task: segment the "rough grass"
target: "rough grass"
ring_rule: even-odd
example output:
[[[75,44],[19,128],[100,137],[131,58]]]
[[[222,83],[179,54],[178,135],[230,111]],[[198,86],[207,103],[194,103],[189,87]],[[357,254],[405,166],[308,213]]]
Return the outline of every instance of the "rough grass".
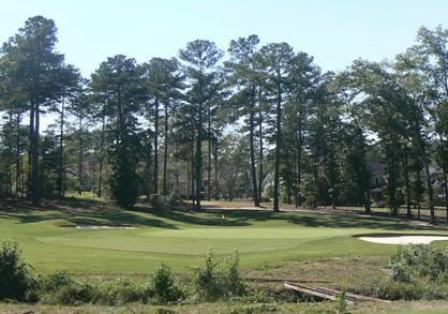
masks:
[[[203,314],[212,313],[220,313],[224,314],[237,313],[331,313],[337,313],[337,306],[335,302],[306,303],[289,303],[285,304],[273,303],[264,303],[242,304],[231,302],[225,303],[208,303],[165,306],[156,306],[136,304],[130,304],[126,306],[121,306],[113,307],[97,305],[85,305],[73,307],[67,306],[45,305],[3,304],[0,303],[0,313],[34,313],[75,314],[122,313],[152,313],[156,314],[163,313]],[[399,301],[388,303],[363,303],[348,306],[349,313],[386,313],[409,314],[436,314],[447,313],[448,309],[448,301],[426,302],[406,302]]]

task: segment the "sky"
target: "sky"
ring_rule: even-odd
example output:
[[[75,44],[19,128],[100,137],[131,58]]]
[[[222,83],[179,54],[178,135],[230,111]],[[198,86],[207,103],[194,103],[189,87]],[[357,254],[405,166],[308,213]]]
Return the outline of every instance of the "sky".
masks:
[[[439,25],[448,28],[448,0],[251,0],[64,0],[0,0],[0,42],[4,42],[18,30],[29,16],[41,15],[55,20],[58,30],[58,50],[66,55],[66,61],[80,68],[84,76],[88,77],[107,57],[122,54],[135,58],[141,63],[155,57],[167,57],[178,56],[179,49],[185,47],[187,42],[197,39],[213,40],[222,49],[227,49],[230,40],[256,33],[263,43],[286,41],[297,50],[306,52],[315,57],[315,62],[325,70],[339,71],[350,65],[353,60],[361,57],[368,60],[379,61],[392,58],[414,43],[419,26],[435,27]]]

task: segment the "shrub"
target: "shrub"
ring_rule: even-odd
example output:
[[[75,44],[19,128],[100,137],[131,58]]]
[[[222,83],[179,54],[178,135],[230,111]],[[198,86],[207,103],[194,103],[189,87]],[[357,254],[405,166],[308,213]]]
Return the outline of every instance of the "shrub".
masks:
[[[206,257],[205,266],[204,268],[197,271],[195,279],[195,286],[198,297],[203,300],[212,301],[222,298],[227,298],[233,296],[241,296],[245,294],[246,288],[240,275],[239,264],[239,254],[236,252],[221,263],[217,262],[213,254],[209,252]],[[224,264],[221,266],[222,271],[219,271],[220,264]]]
[[[199,298],[204,300],[211,301],[216,300],[223,296],[223,284],[222,284],[219,272],[217,270],[218,265],[213,254],[209,252],[206,257],[205,263],[205,267],[197,271],[195,279],[195,284],[196,292]]]
[[[68,305],[79,305],[84,303],[88,303],[93,301],[95,297],[95,288],[89,284],[74,282],[70,284],[62,287],[58,290],[53,292],[49,302],[54,303]]]
[[[418,246],[409,246],[401,247],[390,257],[390,274],[388,279],[364,283],[364,287],[361,287],[357,292],[363,294],[370,294],[380,298],[395,300],[412,300],[425,299],[429,300],[440,299],[446,299],[448,296],[448,285],[446,281],[448,277],[448,249],[436,249],[429,246],[420,245]]]
[[[94,302],[103,304],[112,305],[116,305],[128,303],[133,302],[141,302],[145,303],[149,299],[149,295],[147,294],[145,290],[142,286],[127,280],[121,280],[115,281],[103,282],[95,287],[95,298]]]
[[[0,300],[9,299],[21,301],[25,300],[33,285],[33,279],[29,272],[29,266],[23,262],[21,252],[16,242],[4,241],[0,253]]]
[[[184,297],[182,290],[176,286],[173,275],[169,266],[165,264],[161,264],[161,265],[153,275],[150,289],[152,297],[159,302],[163,303],[177,301]]]
[[[224,276],[224,284],[226,289],[229,296],[241,296],[245,294],[246,288],[244,283],[240,275],[239,260],[239,254],[237,250],[232,255],[227,258],[223,274]]]
[[[412,283],[402,283],[391,280],[386,280],[381,286],[378,292],[378,297],[381,298],[391,300],[412,300],[421,299],[423,296],[423,292],[424,288],[423,285]]]
[[[391,258],[390,266],[392,271],[391,276],[392,280],[400,282],[409,282],[413,280],[422,280],[437,281],[446,279],[448,276],[448,249],[439,250],[423,245],[416,246],[412,246],[399,249]]]
[[[157,194],[152,194],[149,199],[149,202],[152,208],[156,209],[161,210],[166,213],[169,213],[172,209],[177,207],[178,206],[181,199],[179,195],[174,192],[172,192],[169,196]]]
[[[41,280],[42,289],[46,291],[54,291],[58,290],[63,287],[74,283],[74,282],[69,273],[65,271],[61,271],[49,275],[45,277]]]

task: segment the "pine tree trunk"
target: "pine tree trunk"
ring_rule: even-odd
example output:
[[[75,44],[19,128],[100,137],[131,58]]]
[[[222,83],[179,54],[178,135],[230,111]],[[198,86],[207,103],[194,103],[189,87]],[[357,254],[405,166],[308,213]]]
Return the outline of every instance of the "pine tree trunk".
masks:
[[[403,165],[404,173],[405,185],[406,199],[407,217],[412,217],[411,206],[411,199],[410,182],[409,178],[408,159],[408,153],[406,148],[404,148]]]
[[[421,154],[423,160],[425,172],[428,196],[428,204],[430,211],[430,222],[431,224],[435,224],[435,212],[434,205],[433,190],[429,166],[429,162],[427,156],[425,146],[421,137],[418,138]]]
[[[417,194],[418,195],[417,204],[417,219],[420,220],[421,218],[420,214],[421,208],[421,195],[419,191]],[[420,182],[421,178],[421,169],[417,170],[416,175],[417,179],[416,177],[417,182]]]
[[[158,171],[159,167],[158,162],[158,144],[159,124],[159,102],[157,98],[155,101],[155,112],[154,139],[154,182],[153,184],[154,194],[158,194]]]
[[[165,113],[164,122],[164,155],[163,174],[163,195],[167,195],[167,171],[168,151],[168,103],[167,99],[164,104],[164,115]]]
[[[213,150],[214,171],[214,189],[215,199],[218,200],[219,198],[219,184],[218,175],[219,171],[218,164],[218,144],[216,141]]]
[[[263,177],[264,176],[263,169],[264,152],[263,149],[263,119],[261,109],[259,112],[259,163],[258,190],[259,196],[258,194],[258,199],[261,203],[262,199]]]
[[[32,204],[35,206],[40,206],[41,197],[40,193],[39,170],[39,137],[40,117],[39,113],[40,109],[38,104],[33,104],[34,110],[33,114],[34,118],[34,128],[32,137],[31,154],[32,163],[31,176],[31,184]]]
[[[58,181],[58,199],[62,199],[64,195],[64,190],[63,188],[64,184],[63,179],[64,181],[64,157],[63,159],[64,150],[63,146],[64,140],[64,113],[65,107],[64,102],[65,100],[63,96],[61,104],[60,119],[60,128],[59,149],[59,158]]]
[[[16,122],[16,150],[15,154],[16,172],[16,188],[15,186],[16,191],[16,195],[21,195],[21,155],[20,157],[21,152],[20,145],[21,145],[20,138],[20,130],[21,112],[17,113]]]
[[[319,187],[318,182],[319,184],[318,178],[319,180],[319,165],[318,163],[319,159],[317,147],[316,150],[314,154],[314,187],[317,192],[315,193],[313,201],[313,209],[316,209],[318,206],[318,202],[319,192],[318,194]]]
[[[211,199],[211,189],[212,185],[211,178],[211,159],[212,139],[212,126],[211,128],[212,122],[212,114],[210,106],[208,109],[208,163],[207,168],[208,174],[207,172],[208,178],[208,201],[212,200]]]
[[[151,145],[148,145],[147,157],[146,164],[146,173],[147,177],[146,182],[147,185],[146,190],[146,196],[147,200],[149,200],[153,190],[151,177],[152,163],[152,150]]]
[[[195,152],[194,154],[195,148],[195,134],[194,129],[192,133],[191,146],[191,191],[191,195],[193,208],[195,208],[196,204],[195,181],[195,167],[196,163],[195,158]]]
[[[255,125],[254,121],[255,117],[255,87],[253,87],[252,96],[252,101],[250,110],[249,123],[249,131],[250,153],[250,162],[252,186],[253,199],[255,208],[260,206],[259,196],[258,194],[257,183],[256,173],[255,150],[254,139]]]
[[[106,117],[103,111],[102,119],[102,123],[100,139],[100,148],[99,165],[99,169],[98,190],[97,194],[98,198],[102,197],[103,175],[103,171],[104,153],[105,135]]]
[[[297,159],[296,163],[297,171],[296,194],[296,208],[300,207],[302,202],[301,197],[301,186],[302,166],[301,168],[302,162],[301,163],[302,155],[302,126],[301,121],[299,121],[297,139],[296,138],[297,148],[296,147],[297,155]]]
[[[443,167],[444,184],[445,199],[446,217],[447,222],[448,220],[448,188],[447,171],[446,167]]]
[[[104,150],[105,138],[106,118],[106,114],[105,114],[108,101],[107,91],[104,91],[104,102],[102,110],[102,122],[100,140],[100,147],[99,166],[99,170],[98,189],[97,194],[98,198],[102,197],[103,175]]]
[[[280,209],[280,203],[279,199],[280,187],[280,151],[282,143],[281,142],[281,126],[282,110],[281,105],[282,101],[281,92],[281,88],[280,83],[278,83],[277,92],[276,120],[276,134],[275,138],[276,142],[275,153],[274,176],[274,211],[279,213]]]
[[[80,115],[78,118],[79,127],[78,146],[79,144],[78,151],[79,155],[78,156],[78,194],[81,195],[82,193],[82,184],[83,178],[82,180],[83,172],[83,137],[82,133],[83,131],[82,118]]]
[[[34,104],[30,102],[29,104],[30,108],[29,123],[29,139],[28,160],[27,182],[27,198],[32,198],[32,176],[33,160],[32,155],[33,157],[34,136],[35,126],[35,115],[34,113],[35,109]]]
[[[202,106],[200,103],[198,110],[198,125],[197,129],[196,150],[196,157],[195,155],[196,165],[195,173],[196,179],[196,209],[201,211],[201,203],[202,181],[202,165],[203,161],[202,150],[202,141],[203,137],[202,132],[203,125],[202,124]]]

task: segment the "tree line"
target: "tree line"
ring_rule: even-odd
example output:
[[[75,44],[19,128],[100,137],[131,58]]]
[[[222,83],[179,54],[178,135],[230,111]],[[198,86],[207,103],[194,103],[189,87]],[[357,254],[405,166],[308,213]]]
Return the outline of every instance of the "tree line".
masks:
[[[443,187],[448,220],[447,183],[448,93],[448,31],[439,27],[433,30],[422,27],[418,32],[416,43],[393,60],[379,63],[359,59],[343,72],[323,72],[310,55],[282,42],[262,45],[257,35],[233,39],[225,52],[206,39],[189,42],[173,59],[155,58],[143,63],[123,55],[116,55],[102,62],[89,78],[83,78],[76,67],[65,62],[64,55],[56,51],[57,35],[54,21],[40,16],[28,18],[23,27],[3,44],[0,51],[0,107],[3,117],[0,136],[0,197],[27,197],[37,206],[43,198],[62,198],[69,192],[91,191],[100,197],[112,197],[120,207],[131,208],[141,196],[180,194],[193,200],[194,208],[200,209],[202,199],[252,197],[255,206],[272,198],[274,210],[279,211],[281,202],[303,206],[364,206],[369,213],[374,193],[383,194],[388,208],[396,215],[404,203],[407,215],[413,215],[412,209],[426,203],[434,222],[437,188]],[[53,117],[53,123],[43,131],[41,127],[42,115]],[[376,162],[379,166],[380,173],[371,167]],[[442,175],[434,175],[436,167]]]

